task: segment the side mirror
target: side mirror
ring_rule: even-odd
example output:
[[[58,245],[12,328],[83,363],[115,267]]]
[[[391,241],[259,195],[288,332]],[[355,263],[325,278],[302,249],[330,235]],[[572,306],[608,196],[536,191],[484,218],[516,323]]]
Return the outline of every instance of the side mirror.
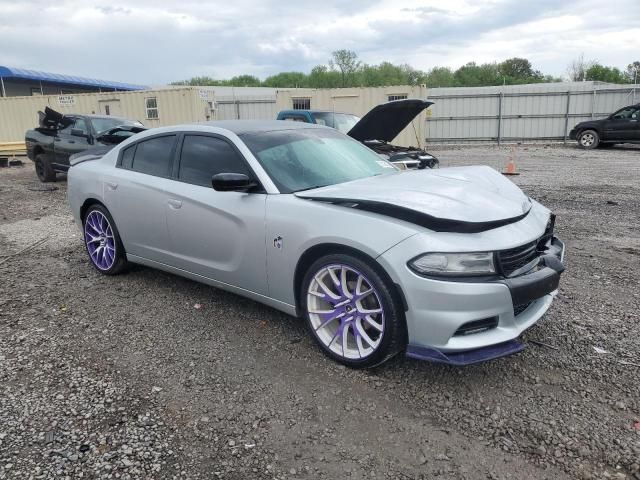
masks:
[[[89,136],[82,130],[80,129],[71,129],[71,130],[70,134],[73,136],[85,138]]]
[[[217,191],[232,191],[245,192],[258,185],[257,183],[244,174],[234,173],[221,173],[213,176],[212,179],[212,187]]]

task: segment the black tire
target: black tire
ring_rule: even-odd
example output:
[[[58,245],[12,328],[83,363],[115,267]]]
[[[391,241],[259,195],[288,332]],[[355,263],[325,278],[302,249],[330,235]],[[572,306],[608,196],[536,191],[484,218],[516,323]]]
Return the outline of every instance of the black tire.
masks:
[[[46,155],[40,154],[35,157],[35,170],[38,177],[40,181],[44,183],[55,182],[56,180],[56,174],[49,160]]]
[[[128,268],[129,264],[126,258],[126,253],[123,245],[116,225],[108,210],[102,204],[93,204],[85,212],[82,220],[83,224],[83,237],[86,251],[92,266],[99,272],[106,275],[116,275],[123,272]],[[106,217],[112,230],[115,247],[115,258],[111,267],[104,269],[98,267],[93,260],[89,251],[89,247],[86,240],[86,223],[89,216],[94,211],[99,212]]]
[[[403,307],[396,288],[383,272],[379,266],[373,267],[373,261],[366,261],[353,255],[337,253],[324,256],[315,261],[308,269],[303,280],[300,301],[302,315],[311,335],[325,354],[334,360],[351,368],[369,368],[379,365],[405,350],[407,341],[406,324]],[[364,358],[355,359],[347,358],[332,351],[320,338],[313,326],[307,303],[307,296],[310,285],[316,274],[329,265],[345,265],[360,273],[362,273],[377,295],[383,310],[382,318],[383,330],[379,344],[372,353]]]
[[[600,143],[600,138],[598,133],[594,130],[586,130],[579,133],[577,138],[578,144],[580,148],[585,149],[593,149],[597,148]]]

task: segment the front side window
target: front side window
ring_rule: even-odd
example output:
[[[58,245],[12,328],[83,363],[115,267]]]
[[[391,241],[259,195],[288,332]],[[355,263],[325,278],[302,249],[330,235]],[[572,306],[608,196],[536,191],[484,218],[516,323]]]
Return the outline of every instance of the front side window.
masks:
[[[145,99],[146,107],[146,118],[149,119],[158,119],[159,117],[158,110],[157,101],[156,97],[150,97]]]
[[[285,130],[243,134],[241,138],[261,164],[281,192],[287,193],[341,183],[367,177],[396,172],[396,168],[360,143],[334,130],[317,128]]]
[[[178,178],[182,181],[210,188],[213,175],[221,173],[240,173],[249,175],[250,173],[243,159],[227,141],[215,137],[196,135],[186,135],[183,143]]]
[[[73,129],[80,130],[85,134],[88,134],[88,130],[87,125],[85,120],[81,118],[77,118],[75,122]]]
[[[165,177],[169,175],[172,157],[173,148],[175,143],[176,137],[174,134],[169,136],[156,137],[148,140],[142,141],[137,144],[131,168],[135,171],[151,175]]]
[[[615,119],[631,119],[633,115],[636,111],[636,108],[632,107],[627,107],[615,113],[613,117]]]

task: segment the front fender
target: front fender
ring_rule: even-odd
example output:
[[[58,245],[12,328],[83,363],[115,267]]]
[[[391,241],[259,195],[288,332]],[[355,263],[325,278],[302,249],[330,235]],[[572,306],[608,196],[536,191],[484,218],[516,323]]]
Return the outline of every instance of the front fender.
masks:
[[[268,195],[266,208],[265,239],[269,296],[290,305],[296,304],[294,283],[296,268],[301,257],[315,246],[328,244],[344,246],[358,251],[372,258],[376,258],[395,245],[418,232],[413,226],[393,219],[388,219],[374,214],[299,198],[289,194]]]

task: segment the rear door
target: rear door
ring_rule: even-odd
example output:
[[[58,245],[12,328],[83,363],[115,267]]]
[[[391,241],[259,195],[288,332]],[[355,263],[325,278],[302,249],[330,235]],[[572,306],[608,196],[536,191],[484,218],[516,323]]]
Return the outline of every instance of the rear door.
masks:
[[[83,117],[73,117],[73,122],[68,126],[58,131],[54,141],[54,156],[55,158],[54,165],[57,169],[66,170],[69,165],[68,160],[71,155],[81,152],[89,148],[90,144],[88,139],[90,130],[88,123]],[[72,135],[72,131],[79,134],[77,135]]]
[[[244,158],[231,141],[220,135],[195,133],[184,133],[179,150],[179,163],[174,173],[175,177],[168,189],[168,197],[165,207],[172,256],[171,265],[224,283],[262,294],[267,294],[265,254],[265,216],[266,194],[259,190],[252,193],[215,191],[211,185],[212,176],[219,173],[240,173],[255,177]]]
[[[171,174],[177,141],[177,134],[161,134],[141,140],[121,151],[116,168],[113,173],[103,178],[105,201],[118,227],[126,252],[130,254],[165,264],[169,259],[169,244],[165,213]]]
[[[638,108],[634,107],[626,107],[611,115],[605,122],[603,140],[610,141],[628,141],[635,140],[638,133],[637,128],[638,119],[636,117]]]

